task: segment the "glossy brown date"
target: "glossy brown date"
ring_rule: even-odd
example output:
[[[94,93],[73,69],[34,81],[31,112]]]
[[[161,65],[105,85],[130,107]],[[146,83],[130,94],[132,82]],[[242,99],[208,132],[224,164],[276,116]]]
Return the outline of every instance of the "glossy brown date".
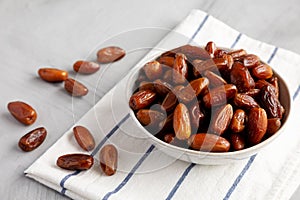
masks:
[[[156,98],[156,93],[150,90],[141,90],[143,91],[139,91],[132,95],[129,101],[129,104],[132,109],[135,110],[141,109],[146,107],[150,105]]]
[[[260,93],[261,106],[265,109],[267,113],[269,118],[279,118],[281,119],[283,115],[282,111],[282,107],[276,95],[275,91],[271,86],[267,85],[263,87],[262,86]]]
[[[255,87],[255,83],[250,73],[246,67],[242,64],[238,62],[235,62],[233,65],[230,75],[231,83],[235,85],[236,85],[237,88],[239,92],[246,92]]]
[[[252,108],[251,110],[250,108],[248,119],[248,140],[250,144],[251,145],[255,145],[261,142],[267,130],[268,121],[266,112],[265,111],[263,108]]]
[[[20,139],[18,145],[23,151],[28,152],[33,150],[39,147],[44,141],[47,135],[47,132],[45,128],[44,127],[40,127],[40,128],[35,129],[26,134],[22,137]]]
[[[223,137],[212,134],[206,133],[198,133],[193,135],[188,139],[188,143],[191,148],[197,150],[211,152],[225,152],[229,151],[230,147],[230,143],[224,138]]]
[[[186,56],[183,54],[177,53],[179,54],[176,54],[173,66],[173,82],[176,84],[181,84],[185,83],[188,76],[188,67],[186,61]]]
[[[76,72],[83,74],[92,74],[96,72],[100,69],[100,65],[94,62],[79,60],[80,61],[76,61],[73,65],[73,70]]]
[[[78,81],[75,80],[71,78],[69,78],[65,80],[64,87],[67,92],[71,95],[75,97],[79,97],[84,96],[88,94],[88,88]]]
[[[230,139],[231,147],[235,150],[237,151],[240,150],[244,149],[246,145],[246,141],[243,133],[231,133],[230,135]]]
[[[187,108],[184,104],[180,103],[176,106],[176,107],[174,111],[173,123],[173,127],[175,132],[176,137],[180,140],[185,140],[189,138],[191,134],[191,125],[190,121],[189,112]]]
[[[34,123],[36,121],[37,117],[37,113],[34,108],[33,108],[28,104],[24,102],[18,101],[14,101],[16,102],[12,102],[8,103],[7,107],[9,111],[15,119],[22,123],[26,125],[30,125]]]
[[[269,136],[274,134],[278,131],[281,126],[281,120],[278,118],[270,118],[269,120],[268,118],[267,133]]]
[[[75,126],[73,129],[73,133],[75,138],[77,142],[81,148],[87,151],[90,151],[94,149],[95,145],[94,137],[93,136],[89,130],[86,127],[82,126]]]
[[[221,86],[211,89],[203,98],[203,100],[205,107],[209,108],[213,106],[217,106],[226,104],[228,100],[234,97],[237,91],[237,89],[235,85],[230,84],[226,84],[226,85]]]
[[[213,58],[215,53],[217,49],[216,44],[214,42],[210,41],[211,42],[208,42],[205,48],[206,52],[207,51],[211,58]]]
[[[105,145],[101,150],[99,154],[100,164],[100,166],[102,170],[106,175],[110,176],[115,174],[117,170],[118,164],[118,152],[115,146],[111,144],[107,144],[109,145]]]
[[[146,63],[143,68],[146,76],[147,76],[148,79],[152,81],[159,78],[161,76],[163,72],[161,64],[157,61],[153,61]]]
[[[92,156],[85,154],[65,154],[67,155],[60,156],[57,160],[56,165],[61,168],[63,169],[70,170],[87,170],[91,168],[93,166],[94,160]]]
[[[48,82],[61,82],[67,79],[68,77],[68,73],[67,71],[54,68],[40,68],[38,71],[40,78]]]
[[[212,114],[213,115],[210,126],[210,132],[219,135],[221,135],[226,131],[230,124],[231,120],[233,116],[233,109],[230,103],[218,109],[217,112]]]
[[[230,128],[231,129],[233,133],[238,133],[242,132],[245,128],[246,119],[246,115],[245,111],[241,109],[236,109],[234,113],[231,121]]]
[[[97,52],[97,61],[100,63],[109,63],[117,61],[121,59],[125,56],[126,52],[122,48],[114,46],[109,46],[111,47],[108,47],[101,49]]]
[[[271,67],[269,65],[265,64],[260,64],[262,65],[259,65],[253,68],[252,71],[253,76],[257,78],[258,79],[268,79],[272,77],[273,75],[273,71]]]
[[[239,108],[244,108],[242,109],[248,110],[254,107],[260,107],[258,103],[256,102],[254,98],[246,94],[238,93],[237,93],[234,98],[233,100],[234,104],[235,105]]]

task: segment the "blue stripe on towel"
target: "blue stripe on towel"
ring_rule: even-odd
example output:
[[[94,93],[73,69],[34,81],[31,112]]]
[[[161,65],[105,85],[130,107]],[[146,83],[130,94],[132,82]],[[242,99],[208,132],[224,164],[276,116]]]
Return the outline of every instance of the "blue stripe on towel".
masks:
[[[128,181],[129,181],[136,171],[147,157],[148,157],[155,147],[154,145],[151,145],[148,149],[136,164],[124,179],[113,191],[109,192],[104,196],[103,200],[107,200],[110,196],[116,193],[123,188]]]
[[[191,163],[185,170],[183,174],[182,174],[180,178],[172,189],[167,198],[166,199],[166,200],[170,200],[173,197],[177,190],[180,186],[193,167],[197,164],[194,163]]]
[[[295,100],[298,95],[300,91],[300,85],[299,85],[296,91],[293,96],[293,100]]]
[[[242,35],[242,33],[239,33],[239,34],[234,42],[231,46],[231,48],[234,48],[240,39]]]
[[[91,156],[94,156],[99,150],[103,145],[118,129],[125,121],[129,118],[130,114],[127,114],[119,123],[115,125],[111,131],[104,137],[91,154]],[[70,177],[78,175],[78,174],[82,171],[78,170],[72,173],[67,175],[61,180],[60,185],[62,187],[61,194],[63,194],[64,195],[66,191],[66,187],[65,189],[64,186],[65,183]]]
[[[172,189],[171,191],[166,199],[169,200],[172,198],[180,186],[181,185],[188,174],[195,165],[194,163],[191,163],[186,169],[179,179],[175,185]],[[242,35],[241,32],[237,37],[234,42],[231,46],[231,48],[234,48],[236,44],[237,44],[240,39]]]
[[[195,32],[190,39],[188,43],[191,43],[196,36],[200,31],[206,22],[209,17],[208,13],[200,24],[196,31]]]
[[[224,200],[228,200],[232,193],[235,189],[243,177],[244,175],[247,171],[253,162],[257,154],[256,154],[252,156],[251,156],[247,163],[239,175],[234,182],[231,187],[228,191],[226,195],[223,199]]]

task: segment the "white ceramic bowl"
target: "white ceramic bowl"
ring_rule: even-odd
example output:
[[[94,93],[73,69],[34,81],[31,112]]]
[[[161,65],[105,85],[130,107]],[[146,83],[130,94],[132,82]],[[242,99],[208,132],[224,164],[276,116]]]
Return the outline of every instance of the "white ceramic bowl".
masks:
[[[267,139],[256,145],[239,151],[218,153],[212,152],[205,152],[188,149],[183,148],[169,144],[159,139],[154,136],[143,127],[137,119],[133,111],[130,108],[130,114],[135,123],[142,133],[147,135],[147,136],[156,147],[165,153],[177,159],[185,161],[199,164],[210,165],[221,165],[230,163],[241,160],[246,159],[256,154],[263,148],[267,146],[275,140],[283,131],[286,125],[289,116],[291,111],[291,96],[288,88],[286,83],[279,74],[278,75],[274,69],[273,70],[274,75],[278,77],[279,86],[280,92],[280,101],[285,109],[285,113],[283,118],[281,122],[282,124],[281,128],[272,136]],[[132,71],[127,85],[128,103],[130,97],[134,91],[135,82],[139,74],[139,70],[144,66],[142,65]]]

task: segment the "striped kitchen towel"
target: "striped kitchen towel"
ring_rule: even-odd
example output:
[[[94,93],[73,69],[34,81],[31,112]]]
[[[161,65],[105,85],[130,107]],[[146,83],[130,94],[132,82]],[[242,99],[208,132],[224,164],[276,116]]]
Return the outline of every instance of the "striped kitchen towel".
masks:
[[[97,143],[96,147],[90,154],[95,157],[95,165],[89,171],[67,171],[56,166],[57,157],[64,154],[83,152],[75,142],[71,128],[51,147],[25,171],[25,175],[55,190],[74,199],[157,199],[218,199],[289,199],[299,184],[300,176],[300,126],[298,122],[300,114],[293,112],[290,121],[284,132],[270,145],[257,154],[248,159],[226,165],[214,166],[199,165],[176,160],[164,154],[141,133],[134,123],[129,114],[127,84],[131,75],[127,75],[76,123],[88,127],[95,137]],[[135,67],[142,65],[159,51],[173,48],[188,43],[193,43],[204,46],[208,41],[213,41],[219,46],[246,49],[248,53],[255,53],[263,60],[269,63],[287,81],[293,97],[293,110],[300,109],[300,98],[298,94],[300,86],[300,56],[289,51],[252,39],[230,27],[204,12],[199,10],[193,10],[189,15],[154,48]],[[112,176],[107,176],[101,172],[98,160],[99,152],[102,146],[109,143],[115,144],[119,151],[118,172]]]

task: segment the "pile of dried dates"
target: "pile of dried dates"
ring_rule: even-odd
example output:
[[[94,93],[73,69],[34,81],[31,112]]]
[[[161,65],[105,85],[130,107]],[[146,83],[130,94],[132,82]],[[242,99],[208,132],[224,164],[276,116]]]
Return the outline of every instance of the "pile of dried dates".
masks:
[[[209,152],[224,152],[241,150],[255,145],[270,137],[279,130],[285,110],[279,100],[279,80],[273,73],[272,67],[261,61],[259,57],[253,54],[249,54],[243,49],[233,51],[228,49],[218,48],[214,42],[209,42],[204,48],[188,45],[182,46],[164,53],[154,60],[145,64],[140,70],[133,93],[129,101],[129,105],[142,125],[156,137],[166,142],[180,147]]]

